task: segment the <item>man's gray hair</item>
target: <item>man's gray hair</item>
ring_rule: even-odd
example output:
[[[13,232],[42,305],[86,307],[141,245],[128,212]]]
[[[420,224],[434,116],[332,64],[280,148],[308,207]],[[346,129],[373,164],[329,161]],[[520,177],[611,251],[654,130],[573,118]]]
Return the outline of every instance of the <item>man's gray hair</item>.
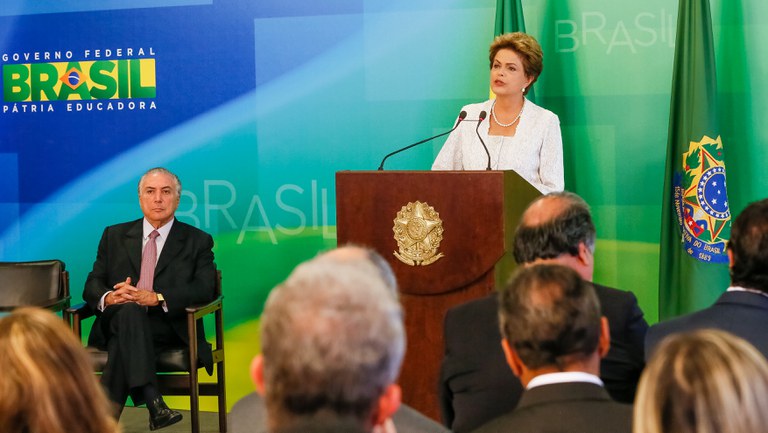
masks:
[[[369,419],[382,392],[397,379],[405,349],[405,336],[402,311],[394,293],[376,272],[354,264],[315,259],[298,266],[285,282],[271,292],[261,318],[261,336],[267,406],[271,425],[281,425],[289,420],[324,413],[356,418],[364,422]]]
[[[174,180],[177,196],[181,197],[182,187],[181,182],[178,176],[172,172],[165,168],[161,167],[156,167],[148,170],[142,175],[137,186],[138,194],[141,195],[141,188],[146,177],[153,174],[162,173],[171,176]]]
[[[328,260],[334,262],[352,266],[358,266],[361,270],[365,270],[379,275],[383,281],[393,292],[397,297],[398,285],[393,269],[384,257],[372,248],[360,245],[350,243],[337,248],[326,251],[317,256],[314,260]]]

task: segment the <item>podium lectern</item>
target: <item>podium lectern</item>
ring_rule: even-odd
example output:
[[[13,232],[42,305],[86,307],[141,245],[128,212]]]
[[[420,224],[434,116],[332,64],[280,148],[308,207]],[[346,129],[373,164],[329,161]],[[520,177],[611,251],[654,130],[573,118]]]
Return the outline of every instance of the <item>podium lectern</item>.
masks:
[[[399,382],[403,390],[403,401],[428,416],[439,421],[440,417],[437,393],[440,363],[443,353],[443,321],[445,313],[452,306],[481,297],[493,291],[497,281],[504,281],[513,269],[514,261],[510,253],[515,228],[523,211],[541,193],[513,171],[342,171],[336,173],[337,245],[353,243],[373,248],[388,260],[396,274],[405,315],[407,350]]]

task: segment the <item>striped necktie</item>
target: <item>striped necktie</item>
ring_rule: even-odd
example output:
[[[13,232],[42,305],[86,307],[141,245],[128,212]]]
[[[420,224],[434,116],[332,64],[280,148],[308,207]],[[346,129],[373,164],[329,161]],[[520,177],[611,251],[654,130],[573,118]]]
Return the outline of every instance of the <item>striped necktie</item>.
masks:
[[[154,291],[153,286],[154,275],[157,259],[157,248],[156,239],[159,235],[158,230],[154,230],[149,234],[149,238],[143,250],[140,275],[140,279],[136,287],[139,289],[144,290]]]

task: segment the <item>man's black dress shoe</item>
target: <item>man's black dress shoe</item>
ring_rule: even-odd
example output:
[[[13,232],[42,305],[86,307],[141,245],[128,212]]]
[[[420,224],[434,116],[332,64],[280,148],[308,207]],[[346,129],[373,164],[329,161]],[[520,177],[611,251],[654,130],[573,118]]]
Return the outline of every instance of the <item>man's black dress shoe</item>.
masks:
[[[150,414],[149,423],[149,427],[152,431],[169,426],[182,420],[182,415],[180,412],[170,409],[165,403],[161,397],[159,397],[146,404]]]

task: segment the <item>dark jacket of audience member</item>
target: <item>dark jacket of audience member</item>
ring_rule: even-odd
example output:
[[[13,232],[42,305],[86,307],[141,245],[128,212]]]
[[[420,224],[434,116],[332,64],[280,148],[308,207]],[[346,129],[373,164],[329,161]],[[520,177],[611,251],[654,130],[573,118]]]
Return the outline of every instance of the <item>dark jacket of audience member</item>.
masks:
[[[607,318],[601,317],[599,304],[592,285],[582,280],[575,271],[565,266],[544,264],[521,268],[500,296],[499,316],[503,337],[502,344],[507,363],[526,388],[517,407],[510,413],[490,421],[476,431],[480,433],[525,432],[602,433],[631,433],[632,406],[614,402],[605,390],[598,376],[600,358],[607,354],[610,344]]]
[[[458,433],[468,432],[488,421],[512,410],[517,404],[522,392],[521,384],[508,368],[499,344],[501,337],[498,323],[496,294],[458,306],[448,311],[444,326],[445,355],[441,366],[440,399],[443,423]],[[546,195],[533,202],[526,211],[515,235],[514,252],[517,263],[558,263],[573,268],[586,280],[591,280],[594,266],[592,255],[596,233],[587,204],[575,194],[563,192]],[[602,313],[610,323],[611,349],[601,362],[601,376],[612,399],[629,404],[633,401],[638,380],[644,365],[643,344],[648,325],[633,293],[594,284],[602,309]]]
[[[229,425],[228,425],[230,433],[267,433],[266,410],[262,396],[254,392],[239,400],[233,407],[228,417]],[[443,426],[410,407],[402,404],[399,409],[393,414],[392,419],[398,433],[449,433],[450,431]]]
[[[646,342],[646,357],[650,356],[655,348],[665,337],[675,333],[707,328],[712,328],[727,331],[744,339],[756,347],[763,355],[768,357],[768,335],[765,331],[768,327],[768,198],[748,205],[733,222],[727,253],[730,260],[731,286],[712,306],[694,313],[656,324],[649,329]]]

